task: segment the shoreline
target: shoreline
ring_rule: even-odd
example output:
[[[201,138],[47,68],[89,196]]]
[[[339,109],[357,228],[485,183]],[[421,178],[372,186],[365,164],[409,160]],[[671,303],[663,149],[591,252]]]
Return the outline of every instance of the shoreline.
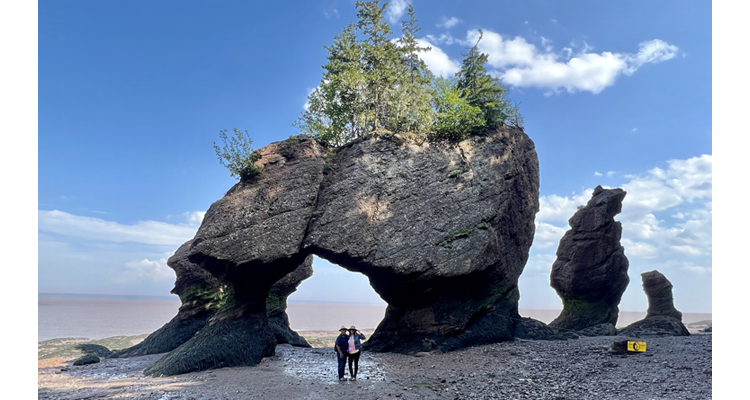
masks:
[[[712,334],[696,334],[683,337],[649,338],[647,352],[628,355],[614,354],[608,351],[613,342],[623,337],[591,337],[560,341],[517,340],[473,347],[446,353],[428,353],[413,355],[365,352],[360,360],[360,370],[356,381],[339,382],[336,376],[336,362],[330,349],[296,348],[289,345],[277,345],[275,355],[264,358],[257,366],[224,368],[166,377],[151,377],[143,375],[144,370],[164,354],[119,359],[104,359],[98,364],[75,366],[58,358],[40,362],[38,370],[38,398],[48,400],[63,398],[194,399],[198,400],[231,398],[277,400],[302,399],[332,399],[355,396],[359,399],[454,399],[459,398],[504,399],[629,400],[659,398],[697,400],[710,399],[712,395]]]

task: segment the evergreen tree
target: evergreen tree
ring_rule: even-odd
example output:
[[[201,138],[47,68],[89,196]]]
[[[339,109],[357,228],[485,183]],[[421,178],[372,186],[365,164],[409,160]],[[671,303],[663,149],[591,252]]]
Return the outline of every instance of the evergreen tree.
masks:
[[[357,9],[358,27],[363,33],[365,37],[361,44],[362,52],[362,64],[366,87],[364,92],[365,108],[366,112],[365,117],[371,131],[393,127],[392,99],[397,95],[393,92],[397,89],[398,75],[400,64],[399,52],[395,44],[390,41],[388,37],[391,32],[390,26],[384,19],[384,12],[388,2],[380,6],[379,0],[368,1],[357,1],[355,5]]]
[[[466,99],[470,105],[477,107],[482,110],[485,121],[485,129],[493,129],[505,123],[513,112],[512,108],[506,98],[506,89],[499,80],[488,74],[484,66],[488,59],[488,55],[479,51],[478,46],[483,34],[480,29],[478,41],[467,54],[463,54],[462,66],[460,71],[456,74],[457,78],[457,87],[462,97]]]
[[[366,85],[365,77],[362,72],[361,57],[361,48],[356,39],[356,30],[354,25],[350,24],[341,34],[336,36],[332,46],[324,46],[328,52],[327,64],[322,67],[325,71],[320,84],[308,97],[308,104],[307,109],[295,124],[305,133],[317,138],[322,143],[333,146],[339,146],[353,139],[362,135],[367,131],[364,99],[363,95]]]
[[[499,80],[490,76],[484,66],[488,56],[478,51],[478,41],[464,57],[461,70],[453,80],[435,79],[418,53],[431,49],[420,45],[418,34],[420,32],[412,5],[408,9],[408,20],[402,22],[402,37],[397,40],[390,39],[391,29],[383,16],[388,3],[381,4],[380,0],[356,1],[358,22],[351,24],[335,37],[332,46],[325,46],[328,54],[321,83],[308,97],[307,109],[295,123],[303,133],[309,134],[325,145],[339,146],[371,132],[385,130],[394,133],[409,133],[418,137],[426,137],[430,131],[433,138],[461,140],[471,133],[479,133],[507,122],[521,121],[516,108],[511,107],[505,97],[506,90]]]
[[[480,130],[485,127],[485,122],[482,111],[479,107],[473,106],[462,96],[460,91],[457,87],[455,79],[446,79],[438,77],[433,82],[435,93],[433,100],[433,105],[435,113],[435,121],[433,127],[433,133],[430,138],[438,141],[445,140],[456,142],[466,139],[470,133]]]
[[[392,102],[392,106],[396,124],[389,129],[393,131],[424,132],[430,128],[433,118],[433,111],[430,103],[433,96],[430,86],[433,76],[422,59],[419,57],[419,53],[430,50],[430,47],[419,46],[417,33],[421,30],[417,25],[418,21],[415,16],[413,6],[409,5],[408,10],[409,21],[402,21],[402,37],[397,42],[400,58],[400,65],[399,78],[395,97]]]

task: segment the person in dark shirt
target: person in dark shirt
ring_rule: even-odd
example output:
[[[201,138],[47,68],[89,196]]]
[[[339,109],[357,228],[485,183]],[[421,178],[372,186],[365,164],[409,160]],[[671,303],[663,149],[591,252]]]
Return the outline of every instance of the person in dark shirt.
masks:
[[[339,331],[340,333],[335,342],[335,349],[338,362],[338,376],[340,382],[346,380],[344,377],[346,361],[348,350],[348,332],[346,327],[342,326]]]

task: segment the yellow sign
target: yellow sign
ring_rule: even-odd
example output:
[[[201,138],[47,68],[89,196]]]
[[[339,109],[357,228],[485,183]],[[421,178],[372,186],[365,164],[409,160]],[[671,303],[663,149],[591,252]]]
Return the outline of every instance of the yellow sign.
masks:
[[[646,342],[628,341],[627,344],[627,349],[628,351],[637,352],[645,352],[646,350]]]

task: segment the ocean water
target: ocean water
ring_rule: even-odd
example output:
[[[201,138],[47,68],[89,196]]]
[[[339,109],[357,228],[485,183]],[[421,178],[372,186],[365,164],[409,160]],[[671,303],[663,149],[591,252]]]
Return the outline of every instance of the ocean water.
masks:
[[[38,341],[69,337],[98,339],[115,336],[130,336],[153,332],[168,322],[176,315],[180,305],[180,301],[91,300],[39,298],[38,303]],[[359,329],[375,329],[384,316],[386,306],[381,305],[303,304],[289,304],[287,310],[291,327],[294,331],[336,331],[343,325],[348,327],[354,325]],[[524,317],[529,317],[548,323],[559,315],[560,310],[530,310],[522,309],[518,312]],[[625,326],[645,317],[646,312],[621,312],[617,327]],[[683,324],[711,319],[711,314],[683,313]]]

